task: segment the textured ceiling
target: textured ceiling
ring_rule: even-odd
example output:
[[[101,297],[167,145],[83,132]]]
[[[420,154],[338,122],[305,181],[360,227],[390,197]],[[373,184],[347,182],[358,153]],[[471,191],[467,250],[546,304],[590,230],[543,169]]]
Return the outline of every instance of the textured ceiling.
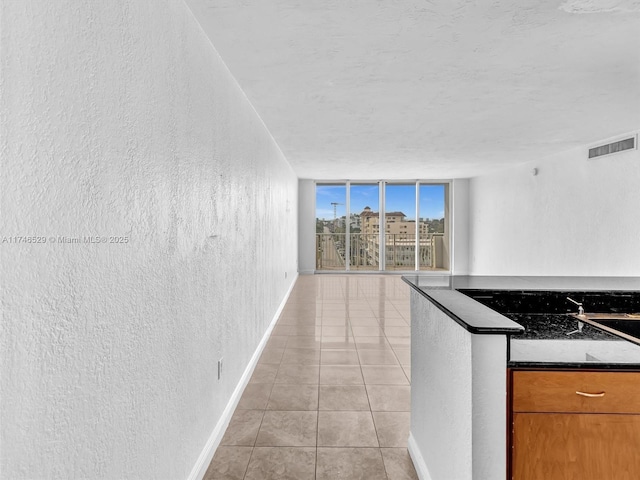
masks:
[[[301,179],[449,178],[473,176],[494,168],[536,159],[640,128],[640,0],[521,0],[517,1],[425,0],[185,0]]]

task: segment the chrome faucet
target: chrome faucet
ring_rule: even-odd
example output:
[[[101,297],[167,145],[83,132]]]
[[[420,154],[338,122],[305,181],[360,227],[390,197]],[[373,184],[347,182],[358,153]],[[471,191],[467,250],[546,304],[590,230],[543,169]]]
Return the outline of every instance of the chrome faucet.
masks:
[[[584,312],[583,304],[574,300],[569,297],[567,297],[567,299],[578,306],[578,314],[580,315],[584,315],[585,311]]]
[[[577,329],[573,331],[566,333],[567,336],[577,333],[582,333],[583,328],[585,323],[579,320],[577,322]],[[569,297],[567,297],[567,299],[578,306],[578,315],[584,315],[584,311],[583,304],[574,300]]]

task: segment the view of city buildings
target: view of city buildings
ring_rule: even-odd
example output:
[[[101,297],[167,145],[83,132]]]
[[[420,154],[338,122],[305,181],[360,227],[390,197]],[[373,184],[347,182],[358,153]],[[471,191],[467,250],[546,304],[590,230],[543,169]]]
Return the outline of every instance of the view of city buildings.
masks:
[[[384,271],[445,270],[449,269],[448,248],[447,204],[448,184],[421,182],[393,182],[389,181],[367,182],[350,182],[316,183],[316,270],[357,270]]]
[[[378,270],[380,265],[380,215],[367,205],[361,213],[349,215],[348,230],[346,215],[332,220],[316,218],[316,246],[317,254],[316,269],[321,270],[342,270],[346,269],[347,249],[350,269],[365,270]],[[444,231],[444,218],[434,219],[420,218],[417,224],[400,211],[385,212],[384,230],[385,270],[414,270],[417,262],[420,270],[441,268],[438,261],[438,251],[442,252]],[[416,246],[419,254],[416,260]]]

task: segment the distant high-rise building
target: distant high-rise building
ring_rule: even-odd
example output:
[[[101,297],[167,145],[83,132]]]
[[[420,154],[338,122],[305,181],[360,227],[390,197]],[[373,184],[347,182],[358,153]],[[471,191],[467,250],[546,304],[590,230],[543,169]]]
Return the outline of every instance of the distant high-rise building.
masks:
[[[413,267],[415,263],[416,233],[416,220],[407,220],[405,213],[398,211],[385,213],[385,241],[386,261],[388,266],[401,267]],[[360,213],[361,235],[362,246],[358,251],[364,253],[368,258],[362,261],[374,263],[378,262],[380,248],[379,243],[380,217],[379,212],[374,212],[368,206]],[[418,227],[420,260],[421,265],[432,264],[433,240],[428,234],[428,223],[419,221]]]
[[[415,235],[415,220],[406,220],[406,215],[402,212],[397,211],[395,212],[387,212],[385,215],[385,233],[398,235],[400,234]],[[378,212],[374,212],[367,206],[360,215],[361,231],[365,234],[374,234],[379,232],[379,228],[380,221]],[[428,233],[428,226],[426,222],[419,222],[419,234]]]

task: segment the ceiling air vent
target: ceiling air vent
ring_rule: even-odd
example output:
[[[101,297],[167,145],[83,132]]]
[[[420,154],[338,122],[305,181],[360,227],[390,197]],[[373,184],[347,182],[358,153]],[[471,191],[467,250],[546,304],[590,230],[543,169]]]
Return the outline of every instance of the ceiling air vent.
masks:
[[[608,144],[595,147],[589,149],[588,158],[593,158],[623,151],[637,148],[636,141],[636,136],[632,136],[632,137],[617,141]]]

